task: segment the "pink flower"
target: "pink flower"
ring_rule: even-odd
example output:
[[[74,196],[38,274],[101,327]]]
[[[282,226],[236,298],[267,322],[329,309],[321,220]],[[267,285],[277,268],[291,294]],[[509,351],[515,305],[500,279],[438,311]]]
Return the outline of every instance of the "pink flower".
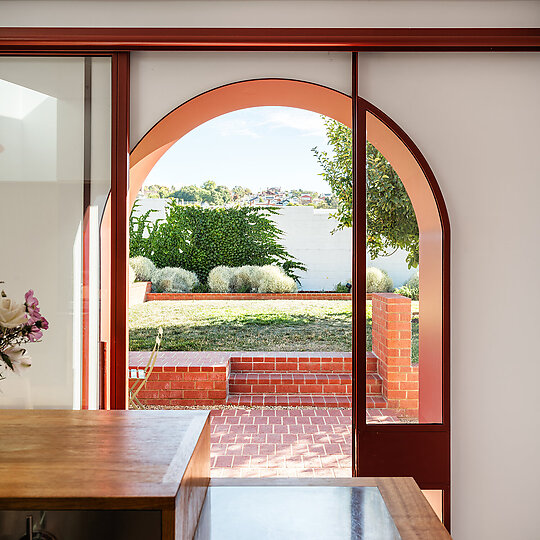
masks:
[[[28,335],[27,333],[27,339],[31,342],[35,342],[39,340],[43,337],[43,333],[39,327],[35,325],[30,328]]]
[[[38,300],[37,299],[34,295],[34,291],[33,290],[29,290],[25,295],[25,302],[26,306],[30,308],[30,307],[37,308],[38,304]]]
[[[46,318],[42,316],[41,317],[41,323],[40,327],[42,330],[46,330],[49,328],[49,324]]]
[[[41,316],[40,311],[38,307],[39,303],[37,299],[34,295],[34,290],[30,290],[25,294],[25,298],[26,312],[28,313],[29,323],[34,324],[40,320]]]

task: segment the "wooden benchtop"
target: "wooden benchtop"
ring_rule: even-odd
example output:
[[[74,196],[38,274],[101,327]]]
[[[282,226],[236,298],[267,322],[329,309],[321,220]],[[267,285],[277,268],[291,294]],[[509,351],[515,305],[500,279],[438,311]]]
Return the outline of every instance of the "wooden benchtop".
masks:
[[[173,510],[180,485],[198,442],[204,438],[209,438],[209,413],[205,411],[71,411],[64,410],[15,411],[0,412],[0,509],[84,509],[152,509]]]

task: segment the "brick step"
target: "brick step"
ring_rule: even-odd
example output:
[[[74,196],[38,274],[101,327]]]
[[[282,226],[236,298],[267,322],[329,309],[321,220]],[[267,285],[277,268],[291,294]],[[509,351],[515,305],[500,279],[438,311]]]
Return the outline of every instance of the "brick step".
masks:
[[[228,396],[227,405],[236,406],[282,406],[319,407],[330,408],[337,407],[348,408],[352,407],[352,400],[350,396],[341,395],[299,394],[239,394]],[[385,398],[380,396],[366,396],[366,409],[387,409],[387,402]]]
[[[241,355],[235,354],[231,355],[231,371],[236,372],[320,372],[348,373],[352,371],[352,355],[348,353],[250,353],[245,352]],[[366,372],[371,373],[377,373],[377,358],[371,351],[366,353]]]
[[[237,373],[232,372],[229,379],[229,394],[294,394],[298,393],[317,394],[352,394],[352,375],[348,373],[304,373],[300,372],[278,373],[260,372]]]
[[[231,373],[229,379],[229,394],[255,394],[259,393],[270,394],[291,394],[295,393],[324,394],[343,394],[350,395],[352,391],[352,376],[349,372],[344,374],[328,373],[303,373],[299,372],[285,373],[249,372],[245,373]],[[366,378],[366,395],[378,395],[382,393],[382,378],[377,374],[367,373]]]
[[[376,373],[366,373],[366,396],[378,395],[382,395],[382,378]]]

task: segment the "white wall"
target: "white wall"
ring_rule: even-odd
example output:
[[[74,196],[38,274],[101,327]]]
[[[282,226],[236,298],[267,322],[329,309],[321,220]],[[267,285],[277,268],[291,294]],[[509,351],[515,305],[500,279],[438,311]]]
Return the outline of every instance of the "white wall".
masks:
[[[332,234],[339,222],[329,216],[331,210],[319,210],[309,206],[290,206],[281,208],[278,214],[270,217],[283,232],[282,243],[288,252],[308,267],[306,272],[297,271],[302,291],[321,290],[332,291],[339,282],[345,283],[352,277],[352,229],[337,230]],[[415,271],[408,269],[406,262],[406,252],[400,250],[391,256],[368,260],[368,266],[375,266],[388,272],[396,287],[401,286]],[[153,221],[165,218],[165,208],[168,202],[164,199],[144,199],[139,199],[135,214],[139,215],[149,210],[157,210],[148,216]]]
[[[292,52],[237,52],[233,55],[226,52],[182,52],[133,52],[131,56],[130,76],[132,97],[131,104],[131,143],[132,149],[147,131],[173,109],[195,96],[219,86],[243,80],[257,78],[285,78],[298,79],[327,86],[348,94],[351,92],[350,68],[350,55],[346,53]]]
[[[494,53],[402,54],[361,54],[360,63],[360,94],[391,116],[415,141],[432,167],[446,201],[451,221],[452,239],[451,280],[452,338],[452,496],[453,536],[457,539],[538,539],[537,515],[540,446],[539,401],[540,359],[535,340],[540,323],[540,292],[533,279],[540,265],[538,234],[540,230],[540,166],[537,158],[540,139],[540,54]],[[523,260],[521,269],[532,282],[516,277],[516,263]]]
[[[538,389],[540,363],[535,340],[540,325],[538,288],[533,283],[540,259],[538,246],[540,178],[538,160],[540,67],[538,54],[433,54],[362,54],[361,93],[395,119],[417,143],[434,170],[448,205],[452,227],[452,437],[453,535],[456,540],[499,539],[537,540],[537,519],[540,442]],[[465,26],[540,27],[540,2],[463,0],[310,1],[301,0],[192,2],[48,1],[3,0],[2,25],[205,26]],[[228,68],[227,63],[214,73],[217,85]],[[134,109],[151,106],[159,92]],[[516,260],[528,261],[516,277]],[[190,73],[182,72],[182,85],[189,81]]]
[[[6,26],[38,26],[169,27],[377,27],[476,27],[505,26],[530,27],[537,26],[540,15],[540,4],[534,0],[342,0],[156,0],[150,2],[139,0],[1,0],[1,25]]]

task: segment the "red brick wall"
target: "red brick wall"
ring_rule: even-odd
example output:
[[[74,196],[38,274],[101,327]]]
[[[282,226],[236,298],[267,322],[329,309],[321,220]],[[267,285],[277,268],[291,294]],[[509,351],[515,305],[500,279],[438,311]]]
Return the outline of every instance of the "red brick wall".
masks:
[[[141,390],[137,396],[142,403],[147,406],[193,406],[222,405],[226,404],[228,389],[228,368],[224,366],[203,367],[193,366],[188,366],[166,367],[155,367],[144,389]],[[131,378],[129,382],[130,387],[137,381]]]
[[[382,389],[383,395],[388,401],[388,407],[402,409],[406,415],[418,417],[419,392],[418,373],[418,366],[411,366],[411,300],[398,294],[390,293],[373,293],[372,298],[372,335],[373,351],[378,359],[378,372],[382,379]]]

